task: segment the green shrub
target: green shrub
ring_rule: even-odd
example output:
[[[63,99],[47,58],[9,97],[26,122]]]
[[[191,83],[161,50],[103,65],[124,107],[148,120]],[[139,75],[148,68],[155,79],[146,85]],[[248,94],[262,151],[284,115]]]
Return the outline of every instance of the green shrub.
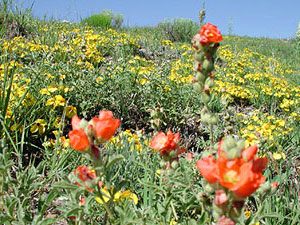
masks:
[[[105,28],[106,29],[111,28],[111,17],[109,15],[105,15],[100,13],[101,14],[96,14],[92,15],[89,17],[82,20],[81,23],[86,24],[90,26],[97,27]]]
[[[123,22],[123,18],[124,18],[122,14],[116,14],[112,12],[112,10],[107,9],[100,11],[100,14],[95,14],[89,17],[82,20],[82,23],[86,23],[90,26],[107,28],[111,28],[111,27],[115,28],[119,28],[121,27]]]
[[[180,18],[176,19],[166,20],[161,22],[157,25],[158,29],[162,32],[166,39],[173,41],[186,42],[190,42],[192,38],[199,30],[199,25],[193,21],[189,19],[183,18]]]

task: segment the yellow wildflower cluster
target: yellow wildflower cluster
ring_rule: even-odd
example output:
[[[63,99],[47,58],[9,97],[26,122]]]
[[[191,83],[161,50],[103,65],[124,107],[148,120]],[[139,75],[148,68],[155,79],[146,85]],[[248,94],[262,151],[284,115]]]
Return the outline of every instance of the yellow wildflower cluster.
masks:
[[[123,201],[127,199],[132,200],[136,206],[138,202],[138,198],[137,195],[133,193],[129,190],[124,190],[126,191],[119,191],[114,194],[113,199],[114,202],[118,202]],[[104,200],[105,203],[111,200],[111,195],[106,186],[104,186],[101,190],[103,198],[103,200],[100,197],[95,197],[95,199],[99,204],[103,204],[103,201]],[[113,191],[113,188],[111,188],[111,191]]]
[[[243,118],[242,122],[244,126],[240,131],[241,136],[245,138],[247,146],[262,142],[267,140],[271,146],[277,143],[277,139],[287,134],[294,129],[288,127],[287,123],[284,119],[277,118],[274,116],[270,116],[266,113],[262,113],[257,110],[255,110],[252,115],[248,116],[247,118]],[[240,113],[238,116],[242,116]]]
[[[125,130],[119,134],[119,136],[112,137],[109,141],[111,143],[115,145],[120,147],[124,145],[124,141],[127,140],[130,145],[130,150],[133,151],[134,149],[139,152],[143,149],[143,145],[148,145],[148,142],[146,141],[143,143],[139,137],[140,136],[136,133],[133,133],[129,130]]]
[[[186,58],[188,59],[182,58],[177,60],[172,63],[171,73],[169,77],[170,80],[177,83],[183,83],[181,84],[187,83],[191,83],[192,80],[194,76],[193,73],[192,57]]]
[[[276,58],[271,57],[267,57],[258,53],[254,52],[249,49],[245,49],[241,52],[233,52],[230,48],[230,46],[223,46],[219,48],[218,56],[221,58],[221,65],[216,64],[217,72],[214,91],[221,94],[221,97],[227,99],[232,102],[236,99],[246,99],[252,102],[260,102],[267,98],[272,100],[277,106],[285,112],[292,112],[299,105],[300,89],[297,85],[289,81],[283,76],[287,73],[283,67]]]

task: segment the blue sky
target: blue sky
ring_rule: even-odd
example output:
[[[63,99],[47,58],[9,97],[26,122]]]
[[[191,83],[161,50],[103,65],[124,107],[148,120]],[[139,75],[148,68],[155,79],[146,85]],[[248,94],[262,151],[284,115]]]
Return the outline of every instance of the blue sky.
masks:
[[[40,18],[44,16],[51,17],[55,19],[64,19],[77,22],[86,17],[99,12],[104,9],[110,9],[115,13],[120,13],[124,15],[124,26],[156,26],[161,20],[182,17],[198,21],[198,14],[204,0],[102,0],[19,0],[25,8],[35,1],[32,10],[34,15]],[[294,38],[297,30],[300,19],[300,0],[205,0],[207,16],[205,21],[217,25],[223,34],[228,34],[230,21],[231,21],[233,34],[242,36],[279,38],[286,39]]]

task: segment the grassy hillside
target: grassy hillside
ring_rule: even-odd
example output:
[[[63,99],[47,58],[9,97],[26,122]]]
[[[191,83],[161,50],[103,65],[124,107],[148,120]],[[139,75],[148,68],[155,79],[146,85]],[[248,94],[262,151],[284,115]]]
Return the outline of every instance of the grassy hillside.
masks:
[[[73,171],[80,165],[91,165],[90,159],[71,148],[68,133],[72,129],[71,118],[75,115],[88,120],[97,115],[103,108],[112,111],[115,118],[121,118],[121,125],[114,137],[102,146],[105,150],[104,155],[119,157],[100,180],[115,190],[128,190],[136,195],[138,203],[132,204],[133,195],[124,199],[108,196],[114,204],[113,212],[116,216],[115,224],[211,224],[213,218],[204,207],[199,194],[207,191],[205,181],[195,167],[196,162],[210,145],[209,131],[199,117],[203,104],[192,83],[194,75],[193,60],[194,51],[190,43],[171,42],[156,28],[131,28],[116,30],[103,30],[78,24],[34,21],[28,30],[13,33],[20,25],[11,21],[9,26],[1,26],[0,55],[0,141],[0,224],[104,224],[107,218],[103,204],[97,200],[97,194],[88,192],[83,185],[77,186]],[[278,182],[278,187],[272,195],[256,194],[245,203],[245,223],[266,224],[299,224],[299,209],[300,137],[299,132],[300,80],[299,55],[295,40],[279,40],[232,36],[225,36],[217,53],[215,84],[213,88],[213,99],[210,106],[218,116],[219,120],[213,131],[214,140],[219,141],[227,134],[236,135],[244,138],[247,146],[259,144],[259,156],[267,155],[269,163],[264,173],[268,182]],[[179,160],[179,166],[163,177],[160,173],[161,161],[159,154],[149,148],[149,139],[160,130],[165,132],[170,129],[181,134],[181,145],[194,154],[194,159],[187,158],[185,152]],[[85,204],[80,200],[85,196]]]

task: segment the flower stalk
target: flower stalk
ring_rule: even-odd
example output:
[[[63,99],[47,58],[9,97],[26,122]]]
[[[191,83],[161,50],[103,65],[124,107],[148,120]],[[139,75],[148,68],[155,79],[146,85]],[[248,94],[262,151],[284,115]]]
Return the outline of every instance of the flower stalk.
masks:
[[[217,117],[212,111],[209,105],[211,98],[211,88],[213,87],[214,83],[213,79],[215,74],[214,69],[214,60],[216,52],[220,42],[222,41],[222,36],[220,32],[217,27],[209,23],[208,23],[201,27],[200,33],[195,35],[192,41],[195,50],[194,59],[194,71],[195,69],[194,87],[195,91],[200,94],[202,102],[205,104],[201,112],[201,119],[203,123],[207,124],[210,131],[210,153],[213,154],[213,144],[214,142],[213,127],[217,122]]]

